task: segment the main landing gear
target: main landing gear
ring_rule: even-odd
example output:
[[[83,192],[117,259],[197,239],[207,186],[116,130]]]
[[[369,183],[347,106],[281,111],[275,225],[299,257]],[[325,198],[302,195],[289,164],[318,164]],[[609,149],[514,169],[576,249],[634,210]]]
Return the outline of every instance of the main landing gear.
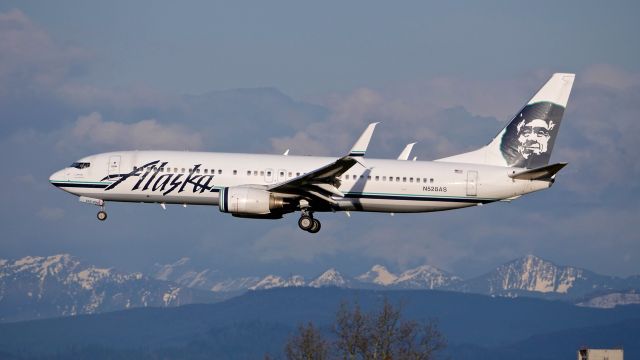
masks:
[[[311,212],[306,209],[302,210],[302,214],[298,222],[298,224],[301,229],[310,233],[315,233],[319,232],[321,228],[321,224],[319,220],[313,218],[312,212]]]

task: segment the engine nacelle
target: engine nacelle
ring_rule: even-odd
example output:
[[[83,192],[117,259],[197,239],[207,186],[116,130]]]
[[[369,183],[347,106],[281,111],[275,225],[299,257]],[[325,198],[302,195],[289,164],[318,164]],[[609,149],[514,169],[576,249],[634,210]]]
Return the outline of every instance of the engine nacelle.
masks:
[[[219,196],[219,208],[221,212],[230,213],[237,215],[265,215],[272,214],[274,210],[282,209],[284,206],[284,200],[265,190],[248,187],[239,186],[237,187],[227,187],[220,189]]]

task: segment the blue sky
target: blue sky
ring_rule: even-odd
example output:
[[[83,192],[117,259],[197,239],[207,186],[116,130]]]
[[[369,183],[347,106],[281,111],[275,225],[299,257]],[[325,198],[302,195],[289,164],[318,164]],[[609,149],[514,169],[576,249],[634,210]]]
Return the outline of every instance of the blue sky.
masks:
[[[98,264],[138,271],[188,255],[200,264],[233,276],[266,273],[316,275],[332,265],[348,274],[358,274],[378,262],[398,271],[427,262],[463,276],[475,275],[518,256],[533,253],[562,264],[577,265],[607,274],[627,275],[640,273],[640,238],[635,227],[640,219],[639,176],[640,47],[636,38],[639,31],[636,2],[538,2],[534,5],[514,2],[454,3],[324,2],[320,4],[292,2],[52,2],[10,1],[0,4],[0,152],[5,170],[0,175],[2,194],[0,258],[68,252]],[[418,141],[414,154],[425,161],[482,146],[554,71],[576,72],[577,79],[552,160],[570,162],[552,189],[513,202],[445,213],[396,216],[377,214],[323,214],[323,231],[315,237],[297,230],[295,215],[278,222],[237,220],[208,207],[170,208],[164,213],[158,206],[109,204],[110,219],[105,224],[95,221],[95,209],[49,186],[48,174],[85,154],[121,149],[159,149],[278,152],[290,147],[293,153],[340,156],[369,121],[381,121],[370,147],[371,156],[394,158],[407,142]]]

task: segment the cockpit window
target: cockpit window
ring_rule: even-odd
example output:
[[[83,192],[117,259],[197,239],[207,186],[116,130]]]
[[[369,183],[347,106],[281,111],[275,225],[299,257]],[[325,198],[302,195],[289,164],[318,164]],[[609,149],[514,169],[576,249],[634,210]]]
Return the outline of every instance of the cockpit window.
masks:
[[[71,167],[79,169],[82,169],[90,167],[90,163],[88,162],[74,162],[71,166]]]

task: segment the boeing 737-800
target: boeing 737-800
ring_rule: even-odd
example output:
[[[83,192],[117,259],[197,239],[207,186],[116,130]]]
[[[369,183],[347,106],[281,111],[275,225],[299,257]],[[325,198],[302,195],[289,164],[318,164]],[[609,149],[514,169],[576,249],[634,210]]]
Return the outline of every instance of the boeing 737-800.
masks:
[[[50,181],[54,186],[79,197],[79,201],[99,206],[98,220],[106,220],[105,203],[110,201],[170,204],[217,205],[220,211],[238,217],[262,219],[276,219],[298,210],[301,214],[298,223],[301,229],[313,233],[320,231],[321,224],[313,215],[319,212],[354,211],[400,213],[429,212],[456,209],[520,197],[525,194],[548,188],[554,183],[556,174],[566,163],[548,164],[574,80],[575,74],[556,73],[530,100],[489,144],[477,150],[433,161],[407,161],[411,147],[406,148],[398,159],[373,159],[364,156],[376,124],[369,125],[347,155],[339,158],[283,155],[170,151],[119,151],[88,156],[51,175]]]

